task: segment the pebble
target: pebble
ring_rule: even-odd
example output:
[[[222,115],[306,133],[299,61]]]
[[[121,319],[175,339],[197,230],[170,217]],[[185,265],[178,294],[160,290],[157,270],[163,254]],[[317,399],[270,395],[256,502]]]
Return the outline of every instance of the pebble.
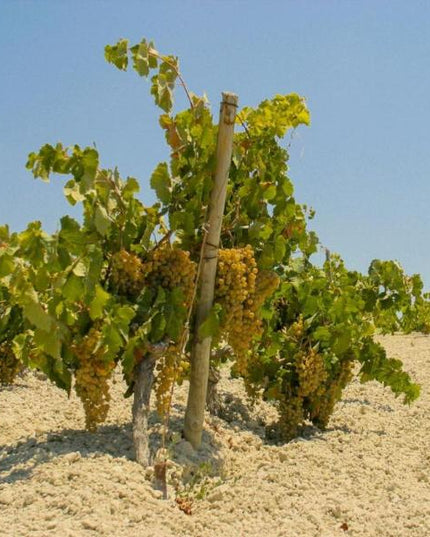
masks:
[[[8,505],[13,503],[14,502],[14,498],[13,494],[9,491],[3,491],[5,492],[0,492],[0,504]]]
[[[219,488],[218,488],[207,497],[207,501],[211,503],[222,501],[224,497],[224,491]]]
[[[81,524],[84,529],[93,530],[97,530],[99,529],[99,525],[98,522],[88,519],[84,519],[81,523]]]
[[[72,452],[67,454],[63,457],[65,461],[66,461],[69,463],[74,463],[80,460],[81,458],[81,454],[78,452]]]
[[[284,451],[280,451],[279,454],[279,458],[280,462],[285,462],[289,460],[290,459],[290,455],[286,452]]]

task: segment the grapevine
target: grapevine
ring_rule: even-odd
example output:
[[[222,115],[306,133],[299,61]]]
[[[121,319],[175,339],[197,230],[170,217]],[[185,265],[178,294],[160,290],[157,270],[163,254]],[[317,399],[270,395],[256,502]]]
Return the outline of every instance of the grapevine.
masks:
[[[117,170],[102,169],[96,148],[47,144],[29,155],[27,165],[35,177],[47,181],[54,175],[67,176],[63,192],[71,205],[81,204],[81,220],[64,215],[55,234],[45,233],[40,222],[32,222],[21,233],[11,233],[7,226],[0,226],[0,382],[12,382],[22,365],[42,370],[58,387],[69,392],[73,385],[85,409],[86,426],[93,430],[106,419],[110,401],[109,380],[116,363],[121,366],[127,386],[126,396],[134,393],[139,367],[149,356],[156,369],[155,391],[157,408],[162,418],[169,414],[173,385],[185,377],[189,367],[188,329],[194,322],[197,270],[207,233],[206,220],[213,182],[218,129],[205,96],[196,96],[186,88],[176,56],[159,54],[153,43],[144,40],[131,46],[126,39],[105,48],[105,59],[123,71],[131,65],[141,77],[150,78],[150,92],[161,111],[160,122],[170,149],[170,161],[158,163],[149,180],[158,201],[146,206],[138,199],[139,183],[134,177],[122,178]],[[399,360],[388,358],[381,346],[372,339],[375,332],[414,331],[430,332],[430,296],[423,293],[423,284],[419,275],[407,276],[397,262],[373,260],[366,275],[347,269],[339,255],[329,255],[321,268],[310,261],[320,245],[317,236],[306,225],[315,212],[295,200],[293,183],[288,175],[288,152],[282,140],[289,131],[311,122],[305,99],[294,93],[265,99],[257,107],[238,110],[224,216],[215,287],[215,304],[202,326],[217,348],[227,343],[233,354],[232,373],[243,377],[248,394],[271,401],[278,408],[280,432],[287,441],[296,435],[307,418],[320,427],[325,427],[356,366],[361,381],[378,380],[410,404],[420,393]],[[185,88],[190,108],[173,114],[174,91],[177,80]],[[146,385],[151,389],[153,369],[147,368],[151,377]]]

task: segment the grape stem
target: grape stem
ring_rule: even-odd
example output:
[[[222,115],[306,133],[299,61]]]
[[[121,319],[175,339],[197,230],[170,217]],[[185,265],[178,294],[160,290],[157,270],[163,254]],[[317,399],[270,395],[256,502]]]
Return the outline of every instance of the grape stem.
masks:
[[[160,55],[155,49],[150,48],[147,53],[151,55],[162,61],[174,70],[180,82],[180,84],[183,88],[186,94],[188,100],[190,104],[190,108],[194,110],[194,105],[189,91],[187,86],[179,70],[175,64],[171,62],[167,56]]]

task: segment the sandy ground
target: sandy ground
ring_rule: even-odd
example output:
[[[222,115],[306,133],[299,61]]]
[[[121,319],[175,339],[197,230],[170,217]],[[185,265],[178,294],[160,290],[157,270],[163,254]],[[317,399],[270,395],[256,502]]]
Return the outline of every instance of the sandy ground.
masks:
[[[83,431],[83,413],[75,395],[69,401],[63,392],[30,373],[14,386],[0,391],[0,537],[37,537],[120,536],[325,537],[345,536],[366,537],[428,537],[430,533],[430,393],[430,337],[418,336],[387,336],[382,339],[391,356],[401,357],[406,368],[422,386],[422,397],[410,407],[405,406],[386,389],[374,382],[363,385],[356,381],[347,389],[326,432],[308,426],[301,437],[283,446],[264,439],[264,426],[275,418],[272,408],[263,404],[252,410],[247,407],[241,383],[224,375],[221,391],[225,404],[224,419],[207,417],[203,449],[197,456],[180,436],[181,416],[185,402],[185,386],[177,391],[169,443],[168,500],[161,499],[162,493],[154,488],[152,468],[144,469],[133,461],[130,422],[130,400],[122,399],[122,380],[118,375],[112,388],[114,397],[108,421],[96,435]],[[159,446],[159,437],[154,413],[151,439],[154,450]]]

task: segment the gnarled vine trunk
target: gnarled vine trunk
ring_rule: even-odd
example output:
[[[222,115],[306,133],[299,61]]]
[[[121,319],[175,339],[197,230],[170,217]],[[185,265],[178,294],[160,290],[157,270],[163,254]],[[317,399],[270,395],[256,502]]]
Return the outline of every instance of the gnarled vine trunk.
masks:
[[[218,391],[218,386],[221,376],[219,365],[214,365],[232,358],[233,351],[230,345],[225,344],[220,347],[211,351],[211,362],[209,368],[209,373],[207,390],[206,401],[206,407],[211,415],[218,415],[222,406],[221,398]]]
[[[133,438],[136,461],[144,466],[148,465],[150,456],[148,432],[148,420],[150,409],[150,399],[151,391],[154,379],[154,369],[156,362],[156,355],[152,354],[146,354],[136,368],[134,391],[134,398],[132,410],[133,430]]]
[[[210,364],[209,373],[208,384],[206,400],[206,406],[211,415],[217,415],[221,407],[221,401],[220,396],[218,392],[218,385],[220,378],[220,373],[218,369],[214,366]]]

